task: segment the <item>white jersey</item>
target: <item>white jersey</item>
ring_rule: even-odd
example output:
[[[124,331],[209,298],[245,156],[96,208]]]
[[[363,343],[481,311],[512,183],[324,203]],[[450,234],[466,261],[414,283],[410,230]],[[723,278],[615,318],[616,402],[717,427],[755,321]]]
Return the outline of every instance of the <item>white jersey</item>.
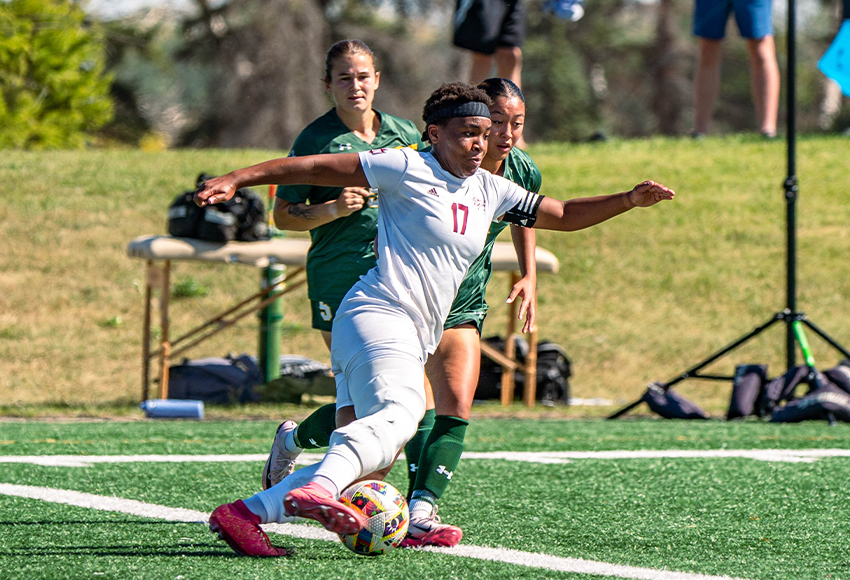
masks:
[[[467,179],[458,178],[443,169],[433,155],[405,149],[382,149],[360,153],[361,164],[371,187],[379,189],[378,235],[376,248],[378,255],[378,264],[357,282],[343,301],[340,311],[367,308],[401,311],[414,322],[424,360],[438,345],[445,321],[460,284],[470,265],[482,251],[490,224],[515,206],[533,204],[538,197],[510,181],[480,169]],[[391,334],[392,329],[375,329],[377,335]]]

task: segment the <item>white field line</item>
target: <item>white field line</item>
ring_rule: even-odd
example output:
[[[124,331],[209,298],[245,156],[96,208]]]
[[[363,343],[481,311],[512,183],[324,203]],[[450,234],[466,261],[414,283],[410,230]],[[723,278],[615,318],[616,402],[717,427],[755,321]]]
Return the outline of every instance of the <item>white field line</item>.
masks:
[[[627,459],[707,459],[744,458],[761,461],[799,463],[810,463],[827,457],[850,457],[850,449],[836,449],[758,450],[748,449],[740,450],[721,449],[717,450],[646,450],[538,452],[464,452],[462,459],[489,459],[548,464],[568,463],[574,460],[589,459],[604,460]],[[269,457],[265,454],[243,454],[237,455],[90,455],[0,456],[0,463],[22,463],[60,467],[86,467],[96,463],[120,463],[143,462],[175,463],[194,462],[263,462]],[[323,455],[316,453],[304,453],[299,457],[298,465],[307,465],[320,461]]]
[[[426,550],[448,555],[510,564],[548,570],[612,576],[631,579],[650,580],[735,580],[727,576],[719,576],[627,566],[574,558],[566,558],[512,550],[468,545],[460,545],[453,548],[423,548]],[[209,523],[207,514],[199,511],[149,504],[135,500],[96,495],[73,491],[22,485],[0,484],[0,494],[106,511],[116,512],[157,519],[189,523]],[[262,526],[266,531],[287,536],[316,540],[339,541],[337,536],[314,525],[294,524],[270,524]]]

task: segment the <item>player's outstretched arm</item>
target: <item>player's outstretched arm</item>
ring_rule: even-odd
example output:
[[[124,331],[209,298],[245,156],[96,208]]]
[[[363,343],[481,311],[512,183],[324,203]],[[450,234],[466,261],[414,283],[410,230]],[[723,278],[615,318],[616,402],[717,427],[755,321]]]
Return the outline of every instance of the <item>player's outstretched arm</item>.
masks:
[[[646,181],[637,185],[630,191],[609,195],[560,201],[548,197],[542,198],[534,228],[566,231],[573,231],[593,226],[636,207],[649,207],[661,201],[673,199],[674,191],[661,184],[651,181]]]
[[[239,188],[258,185],[273,184],[286,185],[305,184],[343,187],[354,186],[369,188],[369,183],[362,168],[358,153],[331,154],[281,158],[236,170],[228,174],[205,181],[195,193],[194,200],[200,206],[228,201]]]

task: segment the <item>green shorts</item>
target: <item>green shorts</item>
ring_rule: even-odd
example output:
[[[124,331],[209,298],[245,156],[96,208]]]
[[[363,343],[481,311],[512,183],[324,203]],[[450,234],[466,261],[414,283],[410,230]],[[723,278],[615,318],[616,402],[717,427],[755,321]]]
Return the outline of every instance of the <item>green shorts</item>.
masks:
[[[453,328],[465,323],[473,324],[480,336],[482,333],[483,323],[487,313],[486,304],[484,310],[476,310],[452,311],[444,324],[444,331]]]
[[[312,327],[318,330],[331,332],[334,317],[342,301],[323,301],[311,300],[312,322]]]

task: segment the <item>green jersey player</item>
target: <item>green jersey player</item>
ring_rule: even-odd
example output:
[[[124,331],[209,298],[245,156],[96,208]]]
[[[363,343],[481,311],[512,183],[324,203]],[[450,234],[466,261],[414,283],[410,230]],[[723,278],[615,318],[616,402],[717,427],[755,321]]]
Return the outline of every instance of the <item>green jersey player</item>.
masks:
[[[360,277],[375,265],[374,239],[377,233],[377,193],[361,187],[330,187],[310,185],[278,186],[274,211],[275,224],[283,230],[310,231],[312,243],[308,252],[306,269],[313,328],[319,330],[326,345],[330,350],[332,324],[338,307],[346,293]],[[373,54],[366,44],[357,40],[344,40],[334,44],[328,51],[325,61],[325,86],[337,105],[307,126],[298,136],[289,155],[293,157],[331,153],[346,153],[409,146],[415,149],[421,144],[419,131],[412,122],[372,109],[373,100],[380,81]],[[338,417],[336,405],[330,404],[318,409],[299,426],[294,421],[284,421],[278,428],[274,442],[301,435],[301,445],[317,448],[325,447],[335,426],[351,419],[344,412]],[[293,463],[280,467],[267,462],[263,470],[262,483],[264,490],[291,471]],[[417,455],[422,445],[414,445]]]
[[[344,296],[359,278],[376,264],[373,242],[376,232],[377,209],[374,195],[367,189],[355,187],[344,188],[303,185],[279,186],[276,197],[275,220],[280,228],[290,230],[309,230],[312,242],[307,259],[308,294],[311,304],[313,327],[321,331],[328,346],[334,314]],[[294,143],[290,156],[367,151],[371,149],[419,146],[421,137],[414,123],[373,109],[372,103],[380,78],[370,49],[360,41],[349,40],[336,43],[327,53],[325,83],[337,106],[304,128]]]

